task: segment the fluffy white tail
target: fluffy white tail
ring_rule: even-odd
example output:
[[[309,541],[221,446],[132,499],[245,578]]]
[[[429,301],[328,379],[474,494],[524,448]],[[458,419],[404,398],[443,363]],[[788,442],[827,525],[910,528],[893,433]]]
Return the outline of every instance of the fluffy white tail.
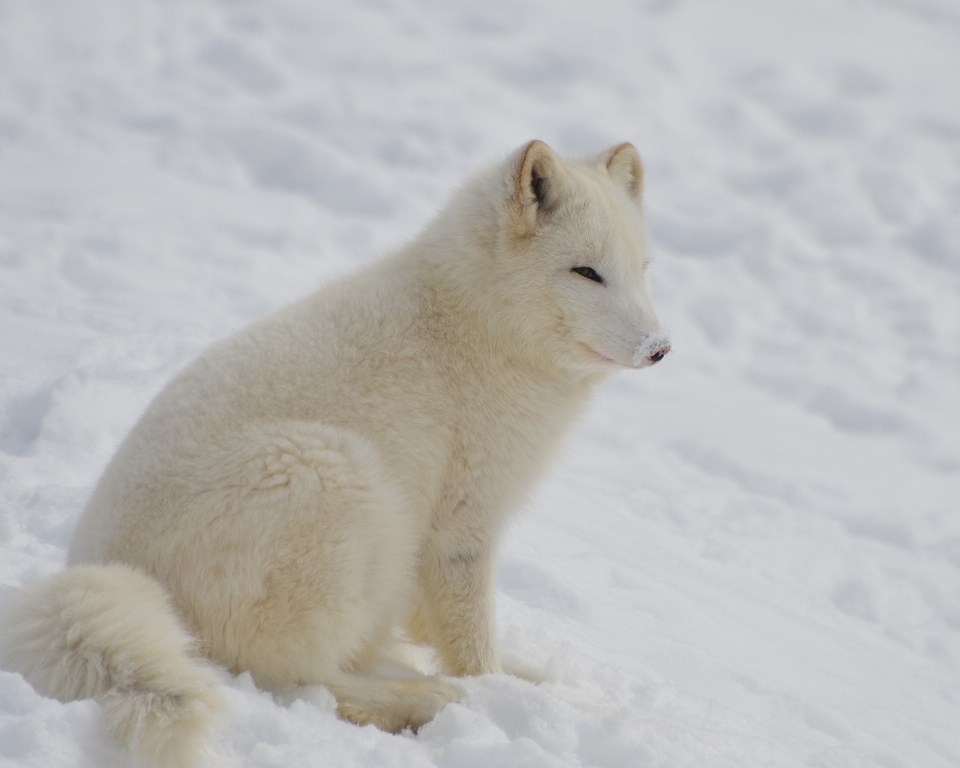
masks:
[[[121,565],[75,567],[16,593],[4,617],[0,650],[0,664],[9,671],[19,672],[42,694],[64,701],[93,697],[100,702],[108,729],[119,742],[150,766],[185,766],[196,764],[203,756],[207,731],[221,704],[213,689],[218,673],[195,655],[196,641],[182,628],[169,595],[160,584],[135,569]]]

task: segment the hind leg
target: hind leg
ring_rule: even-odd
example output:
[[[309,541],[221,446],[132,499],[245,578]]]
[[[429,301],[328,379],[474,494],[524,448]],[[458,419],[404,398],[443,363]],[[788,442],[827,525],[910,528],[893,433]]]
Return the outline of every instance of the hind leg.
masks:
[[[300,684],[329,684],[370,656],[389,639],[391,628],[406,617],[415,580],[418,541],[400,495],[385,479],[374,447],[355,434],[315,423],[287,422],[249,428],[204,453],[204,465],[190,468],[203,482],[183,521],[189,525],[165,559],[174,565],[167,580],[176,600],[214,658],[236,672],[249,670],[259,685],[272,688]]]

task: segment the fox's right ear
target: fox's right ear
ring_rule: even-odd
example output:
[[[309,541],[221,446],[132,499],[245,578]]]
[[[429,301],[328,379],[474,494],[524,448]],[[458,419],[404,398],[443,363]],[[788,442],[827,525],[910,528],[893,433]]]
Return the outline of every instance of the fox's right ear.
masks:
[[[622,186],[630,197],[639,202],[642,196],[644,171],[641,159],[635,147],[629,143],[623,143],[603,152],[599,157],[600,162],[606,169],[612,180]]]
[[[507,179],[511,189],[511,206],[516,219],[516,225],[521,234],[532,234],[538,223],[548,216],[558,200],[558,176],[560,172],[560,162],[553,150],[542,141],[534,140],[520,149],[510,164],[511,171]]]

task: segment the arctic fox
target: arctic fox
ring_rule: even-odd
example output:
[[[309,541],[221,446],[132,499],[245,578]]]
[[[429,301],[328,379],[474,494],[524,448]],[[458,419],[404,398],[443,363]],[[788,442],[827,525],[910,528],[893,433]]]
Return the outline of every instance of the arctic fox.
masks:
[[[17,592],[4,623],[4,667],[23,673],[39,692],[63,700],[96,697],[112,735],[150,765],[183,765],[198,761],[216,709],[217,664],[235,673],[248,671],[263,688],[322,683],[334,693],[341,717],[393,731],[423,725],[459,692],[438,677],[379,678],[373,669],[399,627],[435,649],[443,673],[452,677],[501,671],[493,609],[494,559],[504,521],[523,501],[596,384],[620,368],[646,368],[670,350],[648,298],[649,260],[641,208],[643,167],[634,146],[625,143],[580,162],[562,162],[546,144],[535,140],[465,184],[418,238],[393,255],[214,345],[184,370],[158,395],[108,465],[75,532],[67,571]]]

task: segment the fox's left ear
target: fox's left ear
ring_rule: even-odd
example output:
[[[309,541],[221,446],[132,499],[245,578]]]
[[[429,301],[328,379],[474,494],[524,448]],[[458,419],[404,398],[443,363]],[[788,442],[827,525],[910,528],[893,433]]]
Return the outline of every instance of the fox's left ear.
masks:
[[[641,159],[635,147],[629,143],[623,143],[603,152],[599,157],[601,163],[606,169],[612,180],[623,187],[631,198],[639,202],[642,197],[644,171]]]
[[[510,186],[510,195],[517,231],[523,235],[532,234],[542,222],[548,219],[559,199],[562,172],[561,163],[551,148],[542,141],[534,140],[520,148],[509,163],[510,169],[507,179]]]

